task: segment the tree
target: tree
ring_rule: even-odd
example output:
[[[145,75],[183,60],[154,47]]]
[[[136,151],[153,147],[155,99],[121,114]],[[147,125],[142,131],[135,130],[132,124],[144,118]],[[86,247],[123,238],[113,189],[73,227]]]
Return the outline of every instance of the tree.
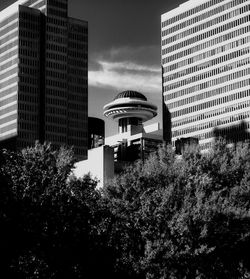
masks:
[[[71,171],[74,163],[73,154],[71,149],[62,148],[55,151],[50,144],[37,144],[33,147],[29,148],[17,153],[4,151],[2,155],[1,174],[7,183],[1,184],[0,193],[1,200],[0,209],[0,217],[1,227],[5,228],[4,238],[0,239],[5,249],[1,249],[2,256],[5,260],[2,267],[9,278],[95,278],[100,271],[96,267],[96,263],[102,265],[101,259],[97,257],[97,252],[101,250],[98,245],[101,218],[105,217],[105,211],[102,205],[100,192],[96,190],[96,182],[87,175],[81,179],[70,178]]]
[[[186,151],[182,158],[176,157],[171,148],[167,147],[161,149],[143,164],[139,162],[119,177],[111,184],[107,186],[104,192],[114,219],[111,237],[112,243],[120,253],[117,259],[117,267],[133,271],[145,278],[249,278],[250,221],[249,217],[250,203],[250,151],[249,144],[240,144],[234,147],[227,147],[225,142],[218,141],[210,153],[201,153],[198,149]]]

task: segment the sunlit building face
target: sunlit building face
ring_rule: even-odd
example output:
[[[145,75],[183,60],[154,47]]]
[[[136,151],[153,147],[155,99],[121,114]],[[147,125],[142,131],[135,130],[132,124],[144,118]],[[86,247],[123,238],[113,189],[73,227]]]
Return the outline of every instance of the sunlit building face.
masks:
[[[0,12],[0,141],[2,145],[13,146],[18,149],[34,144],[35,140],[51,142],[57,146],[66,144],[74,147],[76,156],[81,159],[86,158],[87,152],[88,87],[87,83],[88,55],[88,27],[87,22],[68,17],[68,0],[20,0]]]
[[[226,131],[230,126],[239,124],[242,120],[246,121],[246,127],[249,128],[250,110],[250,27],[250,0],[203,0],[199,1],[189,0],[177,8],[162,15],[161,25],[162,39],[163,94],[164,101],[171,115],[172,131],[172,144],[179,138],[197,137],[202,149],[210,148],[213,140],[215,126]],[[235,137],[237,138],[237,131]]]

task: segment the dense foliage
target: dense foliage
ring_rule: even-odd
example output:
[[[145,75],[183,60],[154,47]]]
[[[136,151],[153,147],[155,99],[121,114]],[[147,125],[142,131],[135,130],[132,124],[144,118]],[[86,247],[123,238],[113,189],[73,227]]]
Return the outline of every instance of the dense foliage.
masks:
[[[250,144],[239,145],[235,147],[226,147],[225,143],[218,141],[213,150],[208,153],[202,153],[197,150],[187,150],[182,157],[176,156],[170,147],[163,147],[143,163],[139,161],[107,185],[101,191],[96,188],[96,182],[88,176],[79,179],[69,176],[74,163],[72,150],[63,148],[57,151],[47,144],[38,144],[19,153],[4,151],[1,155],[0,187],[1,261],[1,271],[9,275],[5,278],[120,278],[139,278],[152,279],[177,278],[250,278],[250,214]]]

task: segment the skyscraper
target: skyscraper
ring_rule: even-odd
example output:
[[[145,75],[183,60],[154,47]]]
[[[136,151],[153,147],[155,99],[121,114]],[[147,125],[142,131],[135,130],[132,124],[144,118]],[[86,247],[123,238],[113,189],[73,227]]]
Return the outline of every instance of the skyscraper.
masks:
[[[161,20],[162,42],[163,94],[165,104],[170,113],[172,125],[172,140],[173,144],[178,138],[198,137],[201,149],[210,148],[214,134],[214,128],[222,129],[225,133],[229,131],[231,126],[235,127],[233,131],[235,139],[239,136],[239,132],[242,127],[250,128],[250,56],[250,0],[189,0],[175,9],[163,14]],[[245,126],[239,123],[245,120]]]
[[[81,160],[87,157],[88,85],[87,81],[88,57],[88,22],[68,17],[68,0],[20,0],[0,12],[0,141],[2,146],[14,146],[18,149],[34,144],[35,140],[51,142],[56,146],[67,144],[74,147],[76,156]]]

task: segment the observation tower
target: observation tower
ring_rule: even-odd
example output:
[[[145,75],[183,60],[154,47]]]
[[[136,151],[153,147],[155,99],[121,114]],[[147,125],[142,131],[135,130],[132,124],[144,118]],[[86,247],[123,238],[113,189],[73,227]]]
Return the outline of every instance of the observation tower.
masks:
[[[113,101],[109,103],[104,106],[104,115],[109,118],[113,120],[118,121],[118,130],[120,134],[122,133],[129,132],[132,134],[142,132],[143,128],[142,124],[147,121],[151,119],[157,115],[157,107],[148,101],[146,97],[142,94],[136,91],[128,90],[130,91],[124,91],[120,93],[115,97]]]

